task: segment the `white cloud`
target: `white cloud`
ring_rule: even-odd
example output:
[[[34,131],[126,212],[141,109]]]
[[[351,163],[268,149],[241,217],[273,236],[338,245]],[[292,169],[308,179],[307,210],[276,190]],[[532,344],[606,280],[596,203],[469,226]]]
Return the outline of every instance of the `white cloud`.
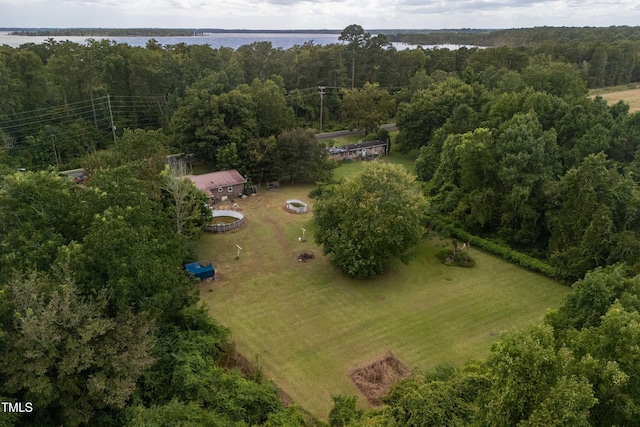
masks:
[[[352,23],[360,24],[365,28],[505,28],[541,26],[586,26],[637,25],[640,19],[640,8],[635,0],[434,0],[338,0],[0,0],[0,27],[175,27],[274,29],[332,28],[341,29]]]

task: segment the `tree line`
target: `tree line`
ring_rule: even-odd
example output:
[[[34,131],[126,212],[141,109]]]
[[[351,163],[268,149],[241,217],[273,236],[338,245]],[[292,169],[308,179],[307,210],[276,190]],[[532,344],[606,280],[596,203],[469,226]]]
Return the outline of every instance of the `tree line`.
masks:
[[[396,122],[400,131],[398,138],[400,151],[418,150],[416,172],[424,182],[434,216],[446,218],[452,225],[546,260],[556,268],[560,278],[572,283],[593,268],[625,261],[635,272],[640,248],[635,244],[639,232],[637,216],[638,180],[634,172],[638,160],[637,113],[629,112],[629,106],[621,102],[609,105],[599,97],[588,97],[587,87],[578,70],[568,65],[545,60],[540,63],[527,66],[519,73],[504,71],[494,75],[487,69],[486,79],[469,82],[450,74],[416,76],[414,85],[421,88],[414,92],[410,102],[399,105]]]
[[[264,123],[249,130],[237,129],[240,134],[253,137],[276,136],[280,131],[301,127],[330,130],[353,126],[353,119],[379,103],[372,97],[366,109],[348,101],[350,91],[361,91],[366,83],[376,84],[398,104],[408,101],[412,92],[409,81],[417,75],[440,72],[453,73],[466,82],[496,80],[490,73],[519,72],[530,65],[547,59],[576,69],[589,88],[630,83],[638,80],[637,56],[640,46],[630,28],[615,27],[597,30],[611,35],[611,40],[589,38],[593,29],[566,29],[585,36],[569,40],[548,38],[535,46],[521,47],[517,41],[518,33],[507,33],[513,44],[491,48],[429,49],[420,48],[399,50],[390,45],[390,35],[366,33],[358,24],[346,27],[340,37],[341,43],[319,46],[312,41],[287,49],[273,48],[270,42],[255,42],[236,49],[180,44],[163,46],[152,38],[143,49],[107,40],[90,39],[84,44],[50,39],[40,44],[26,44],[16,48],[0,46],[0,126],[2,163],[18,167],[75,167],[86,152],[106,147],[113,142],[112,131],[119,135],[124,129],[162,129],[174,140],[185,140],[180,127],[172,129],[175,115],[197,99],[193,92],[206,89],[210,96],[227,96],[230,108],[246,108],[245,98],[227,95],[235,89],[246,95],[249,87],[273,81],[270,88],[280,111],[256,111]],[[565,29],[531,29],[531,34],[561,32]],[[269,125],[265,122],[281,113],[286,118]],[[396,113],[393,108],[379,115],[388,120]],[[190,149],[172,141],[176,150]]]
[[[536,47],[549,42],[562,43],[572,42],[589,43],[595,42],[606,43],[612,43],[619,40],[629,40],[636,41],[640,40],[640,27],[635,26],[585,27],[561,27],[539,26],[541,27],[485,30],[466,29],[421,31],[417,30],[392,33],[386,33],[390,41],[429,45],[448,44],[455,44],[494,47],[505,45],[513,47]]]

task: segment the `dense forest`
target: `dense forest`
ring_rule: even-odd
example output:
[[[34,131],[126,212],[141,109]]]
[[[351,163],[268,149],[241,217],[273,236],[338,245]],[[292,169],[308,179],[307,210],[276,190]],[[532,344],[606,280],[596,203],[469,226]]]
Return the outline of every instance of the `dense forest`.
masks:
[[[572,42],[583,43],[611,43],[622,40],[640,41],[640,27],[616,26],[614,27],[544,27],[509,29],[483,30],[470,29],[426,31],[396,32],[387,33],[389,40],[414,44],[436,45],[441,44],[456,44],[498,47],[504,45],[513,47],[526,46],[536,47],[546,43],[558,43],[563,44]]]
[[[234,49],[182,44],[164,46],[151,39],[143,49],[106,40],[81,44],[55,41],[0,48],[0,385],[1,401],[34,402],[32,413],[3,415],[1,425],[246,425],[291,426],[315,423],[300,408],[283,406],[273,383],[229,369],[229,332],[198,306],[194,285],[180,267],[194,258],[194,244],[208,215],[200,195],[163,162],[168,153],[190,153],[214,169],[237,168],[252,181],[329,182],[332,165],[312,129],[357,129],[372,133],[383,122],[395,121],[399,130],[395,149],[417,156],[415,172],[429,201],[428,226],[495,245],[505,258],[526,254],[525,267],[544,272],[576,288],[564,305],[528,329],[501,336],[485,361],[472,361],[462,368],[444,367],[433,373],[416,373],[391,391],[382,410],[362,413],[352,398],[336,397],[330,425],[637,425],[640,414],[640,303],[640,187],[640,115],[621,102],[611,105],[588,94],[589,88],[634,84],[640,81],[638,28],[504,30],[499,47],[395,50],[386,35],[370,35],[354,24],[343,31],[339,43],[323,46],[310,42],[285,50],[260,41]],[[89,178],[80,187],[57,175],[56,171],[83,166]],[[469,37],[492,37],[492,32]]]

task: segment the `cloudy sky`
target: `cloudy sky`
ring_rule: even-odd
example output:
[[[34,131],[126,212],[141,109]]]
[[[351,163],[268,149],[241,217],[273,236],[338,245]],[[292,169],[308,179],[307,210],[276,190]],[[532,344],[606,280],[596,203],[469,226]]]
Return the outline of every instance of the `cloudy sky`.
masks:
[[[118,27],[265,29],[340,29],[354,23],[369,29],[420,28],[436,29],[449,28],[515,28],[539,26],[587,26],[640,25],[640,0],[378,0],[0,0],[0,27]]]

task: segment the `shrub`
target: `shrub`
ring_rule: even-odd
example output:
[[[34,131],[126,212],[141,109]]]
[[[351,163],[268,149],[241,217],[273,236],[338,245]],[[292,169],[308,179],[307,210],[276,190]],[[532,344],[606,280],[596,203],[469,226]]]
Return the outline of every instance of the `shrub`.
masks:
[[[447,265],[467,268],[471,268],[475,266],[475,261],[465,252],[461,251],[457,251],[450,249],[444,249],[437,254],[437,257],[441,260],[443,264]]]
[[[452,236],[460,240],[468,242],[474,246],[499,257],[509,262],[520,266],[526,269],[546,276],[555,280],[559,280],[560,276],[558,270],[544,261],[532,257],[514,250],[510,248],[472,234],[466,231],[446,223],[441,218],[431,218],[432,226],[436,230],[440,229],[444,230]]]

